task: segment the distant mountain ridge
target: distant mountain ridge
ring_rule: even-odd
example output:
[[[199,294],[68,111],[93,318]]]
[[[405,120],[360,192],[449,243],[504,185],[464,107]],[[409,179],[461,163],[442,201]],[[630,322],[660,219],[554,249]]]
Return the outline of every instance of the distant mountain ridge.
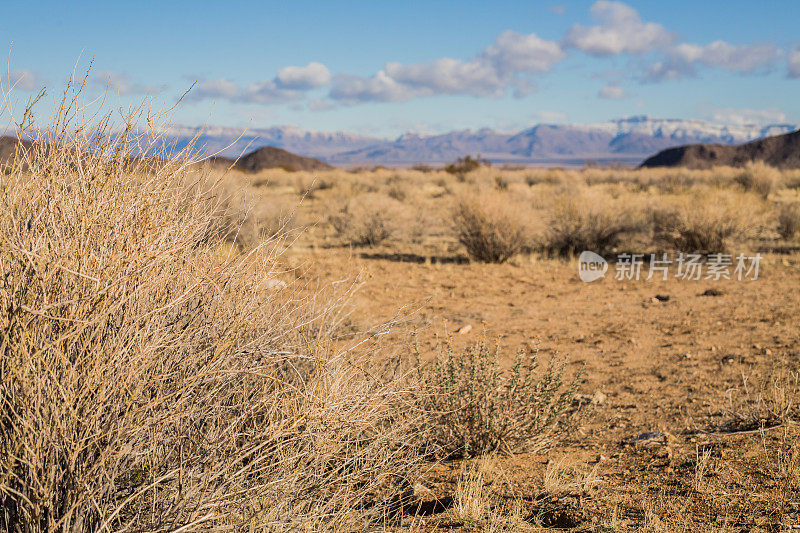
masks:
[[[735,146],[716,144],[698,144],[682,146],[666,149],[647,159],[642,163],[641,167],[683,167],[695,169],[706,169],[715,166],[742,166],[750,162],[761,161],[778,168],[800,168],[800,129],[790,133],[768,137]]]
[[[368,164],[385,165],[441,164],[468,154],[479,154],[495,163],[550,163],[581,164],[588,161],[615,161],[638,163],[655,152],[680,145],[713,143],[723,145],[741,143],[795,130],[798,126],[789,124],[774,124],[763,127],[754,125],[722,125],[696,120],[662,119],[645,116],[635,116],[597,124],[582,125],[540,124],[518,132],[502,132],[486,128],[478,130],[461,130],[436,135],[404,134],[394,139],[371,137],[344,132],[310,132],[290,125],[250,130],[243,134],[240,129],[215,127],[202,129],[176,126],[170,133],[176,138],[176,147],[181,148],[194,136],[199,134],[198,143],[209,154],[218,152],[225,156],[237,156],[263,146],[274,146],[305,156],[318,158],[333,165],[351,166]]]

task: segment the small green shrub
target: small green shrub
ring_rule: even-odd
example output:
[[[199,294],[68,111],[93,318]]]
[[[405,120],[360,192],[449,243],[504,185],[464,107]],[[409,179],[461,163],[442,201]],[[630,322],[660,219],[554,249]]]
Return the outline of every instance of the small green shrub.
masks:
[[[508,453],[521,449],[540,449],[553,441],[576,419],[577,410],[571,409],[582,370],[569,382],[565,381],[566,359],[551,360],[543,370],[539,369],[538,350],[530,355],[518,352],[510,371],[504,372],[499,364],[500,346],[490,347],[484,339],[462,351],[455,351],[450,343],[438,353],[436,359],[428,365],[417,364],[420,384],[418,400],[426,425],[423,438],[444,457],[470,457],[492,452]]]

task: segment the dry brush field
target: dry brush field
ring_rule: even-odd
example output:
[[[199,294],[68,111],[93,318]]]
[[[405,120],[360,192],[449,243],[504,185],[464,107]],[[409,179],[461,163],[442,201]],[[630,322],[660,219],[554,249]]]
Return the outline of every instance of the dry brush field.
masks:
[[[800,523],[800,452],[798,419],[800,171],[780,171],[760,165],[704,171],[605,169],[506,169],[461,164],[446,171],[429,169],[243,173],[221,172],[179,156],[167,161],[136,157],[143,146],[162,146],[153,133],[112,135],[102,128],[85,128],[79,113],[66,106],[46,141],[18,154],[3,175],[0,199],[0,529],[11,531],[543,531],[555,528],[583,531],[781,531]],[[762,254],[758,280],[614,279],[615,263],[602,281],[580,282],[575,255],[584,252]]]

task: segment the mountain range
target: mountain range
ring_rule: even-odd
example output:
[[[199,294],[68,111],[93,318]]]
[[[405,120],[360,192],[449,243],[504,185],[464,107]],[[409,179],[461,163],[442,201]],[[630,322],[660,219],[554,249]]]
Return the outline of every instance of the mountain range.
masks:
[[[495,163],[581,165],[590,162],[637,164],[654,153],[672,147],[693,144],[733,145],[797,130],[797,124],[752,125],[723,125],[697,120],[663,119],[644,116],[635,116],[597,124],[581,125],[541,124],[516,132],[502,132],[487,128],[476,130],[462,130],[436,135],[404,134],[394,139],[372,137],[345,132],[320,132],[306,131],[294,126],[281,126],[243,131],[235,128],[215,127],[198,128],[173,126],[169,133],[175,140],[176,148],[182,148],[197,136],[197,145],[207,154],[235,157],[264,146],[274,146],[305,156],[318,158],[333,165],[346,166],[369,165],[408,166],[415,164],[442,164],[468,154],[478,154]]]
[[[699,144],[687,145],[666,149],[647,159],[642,163],[641,167],[683,167],[697,169],[708,169],[717,166],[743,166],[750,162],[761,161],[771,166],[779,168],[800,168],[800,130],[789,133],[768,137],[735,146],[716,144]]]

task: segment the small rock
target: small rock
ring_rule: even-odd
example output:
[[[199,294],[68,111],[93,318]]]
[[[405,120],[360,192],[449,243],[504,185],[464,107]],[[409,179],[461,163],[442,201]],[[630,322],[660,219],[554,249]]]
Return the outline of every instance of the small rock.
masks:
[[[288,285],[286,282],[278,279],[271,278],[266,281],[266,288],[273,290],[279,290],[284,288]]]
[[[658,294],[654,297],[656,301],[662,302],[666,302],[670,300],[670,296],[668,295],[662,295]]]
[[[630,442],[636,447],[650,448],[659,446],[663,446],[668,443],[669,435],[666,433],[658,431],[651,431],[642,433],[632,438]]]
[[[591,399],[591,404],[596,405],[600,405],[604,403],[607,397],[606,396],[602,391],[598,390],[594,394]]]
[[[732,355],[724,355],[719,361],[723,364],[732,364],[735,360],[734,356]]]
[[[768,348],[764,350],[764,355],[770,356],[771,354],[772,356],[772,350]]]
[[[724,294],[721,290],[714,288],[709,288],[699,295],[702,296],[710,296],[714,297],[716,296],[720,296]]]
[[[472,331],[472,325],[468,324],[463,326],[456,331],[457,334],[466,334]]]

